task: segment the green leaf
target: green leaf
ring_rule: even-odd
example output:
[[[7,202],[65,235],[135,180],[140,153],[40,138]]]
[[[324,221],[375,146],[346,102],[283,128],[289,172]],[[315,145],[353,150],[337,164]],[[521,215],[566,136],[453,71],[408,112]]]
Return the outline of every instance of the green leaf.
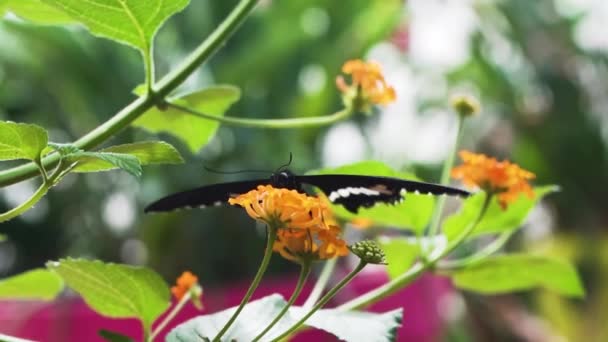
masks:
[[[148,90],[148,85],[144,83],[137,85],[132,91],[132,93],[138,96],[142,96],[146,95],[149,89]]]
[[[23,159],[36,160],[39,156],[42,150],[47,146],[48,140],[47,132],[41,127],[36,125],[11,122],[6,121],[0,122],[0,160],[6,160]]]
[[[135,158],[139,165],[162,164],[176,164],[183,163],[183,159],[177,150],[171,145],[167,143],[159,141],[151,141],[147,142],[140,142],[131,144],[117,145],[102,150],[95,153],[129,155]],[[74,172],[96,172],[114,169],[121,166],[115,164],[108,160],[98,157],[81,157],[78,164],[74,169]],[[141,168],[139,172],[141,175]]]
[[[424,229],[430,221],[435,201],[433,197],[426,195],[420,195],[408,193],[402,203],[392,205],[380,203],[371,208],[361,208],[357,215],[348,211],[340,205],[332,205],[332,209],[337,216],[347,220],[357,217],[370,219],[376,224],[411,229],[417,233],[422,233]],[[310,172],[310,174],[348,174],[392,177],[411,180],[420,180],[412,174],[404,172],[399,172],[392,169],[388,166],[378,161],[365,161],[330,169],[323,169]]]
[[[0,280],[0,299],[50,300],[54,299],[63,289],[63,281],[55,273],[42,269],[35,269],[7,278]]]
[[[385,251],[386,259],[388,264],[386,268],[388,274],[391,279],[400,275],[407,271],[421,254],[421,250],[420,246],[417,242],[415,237],[410,238],[382,238],[378,240],[381,247]]]
[[[111,342],[132,342],[134,341],[131,337],[112,331],[103,329],[98,332],[98,334],[105,340]]]
[[[101,163],[102,166],[102,170],[106,169],[118,168],[122,169],[136,177],[140,177],[142,173],[141,163],[140,165],[138,158],[130,154],[107,152],[78,152],[80,153],[73,154],[69,156],[71,160],[78,161],[78,164],[89,164],[91,166],[85,171],[79,171],[82,172],[95,172],[95,166],[96,162]],[[78,172],[78,165],[73,171]],[[105,166],[110,165],[110,168]]]
[[[396,341],[395,333],[401,324],[402,314],[402,308],[381,314],[351,311],[328,310],[318,310],[305,324],[326,331],[345,341],[354,342],[360,341],[372,342]],[[245,306],[238,319],[222,338],[222,341],[251,341],[265,328],[286,304],[281,296],[275,294],[252,302]],[[227,321],[236,308],[231,308],[217,313],[197,317],[179,325],[167,335],[167,342],[194,341],[201,341],[205,338],[212,339]],[[309,310],[298,307],[291,307],[289,311],[264,337],[263,341],[269,341],[278,336],[298,321],[297,320]]]
[[[28,21],[38,24],[50,25],[59,24],[68,24],[76,21],[73,19],[64,12],[54,7],[44,3],[40,0],[0,0],[0,17],[4,15],[5,12],[11,12],[17,16]]]
[[[150,48],[153,37],[164,21],[174,14],[184,9],[188,4],[190,0],[60,0],[41,0],[46,4],[50,5],[67,14],[87,27],[95,35],[117,41],[134,47],[147,54]]]
[[[6,241],[8,237],[6,235],[2,234],[0,234],[0,242]]]
[[[522,225],[531,209],[545,196],[560,189],[556,186],[542,186],[534,189],[534,197],[530,198],[522,194],[518,200],[511,204],[504,210],[500,206],[496,198],[493,199],[486,213],[481,221],[469,237],[470,238],[485,234],[497,233],[517,229]],[[463,204],[459,212],[447,218],[443,225],[443,231],[450,241],[456,237],[470,224],[475,221],[481,209],[485,197],[484,193],[480,192],[466,199]]]
[[[584,290],[575,268],[569,263],[541,256],[518,254],[491,257],[478,262],[461,270],[455,271],[451,276],[457,287],[486,294],[496,294],[530,289],[536,287],[543,287],[567,296],[584,297]]]
[[[58,262],[48,262],[46,266],[61,276],[69,287],[79,293],[90,307],[101,315],[116,318],[136,317],[142,321],[147,332],[156,318],[168,308],[170,297],[169,290],[166,284],[158,274],[147,268],[78,259],[63,259]]]
[[[166,132],[171,134],[185,142],[191,151],[195,153],[208,143],[215,134],[219,126],[219,122],[215,120],[210,120],[170,108],[163,111],[157,108],[152,108],[144,114],[134,121],[133,125],[143,128],[153,133]],[[206,114],[220,117],[224,115],[225,111],[240,98],[240,91],[237,87],[225,85],[220,85],[191,93],[169,101],[177,104],[191,108]]]
[[[34,342],[36,341],[29,340],[11,336],[5,335],[0,333],[0,341],[3,342]]]
[[[48,145],[51,149],[57,151],[60,155],[65,157],[66,156],[72,155],[84,151],[72,144],[65,144],[55,143],[49,142]],[[52,151],[47,151],[50,152]]]

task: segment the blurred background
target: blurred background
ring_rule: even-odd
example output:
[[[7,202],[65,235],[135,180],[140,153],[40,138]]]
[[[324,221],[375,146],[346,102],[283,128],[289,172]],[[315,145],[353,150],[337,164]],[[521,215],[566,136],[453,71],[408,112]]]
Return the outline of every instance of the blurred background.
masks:
[[[250,18],[210,62],[196,72],[180,90],[186,91],[214,84],[235,84],[243,90],[243,98],[228,111],[229,116],[281,118],[326,115],[340,109],[340,97],[333,82],[344,60],[356,58],[374,59],[382,64],[387,80],[396,88],[398,101],[373,114],[323,128],[292,130],[258,130],[222,126],[212,142],[194,155],[182,142],[168,135],[159,136],[178,148],[187,161],[184,165],[146,167],[140,180],[120,171],[68,176],[30,212],[0,227],[9,240],[0,243],[0,278],[43,265],[45,261],[70,255],[151,266],[171,282],[185,269],[194,271],[207,289],[219,288],[250,280],[258,265],[264,237],[247,216],[232,208],[217,208],[154,216],[142,215],[143,206],[162,195],[200,185],[243,178],[249,175],[219,175],[204,171],[203,164],[227,171],[251,168],[274,169],[294,154],[293,170],[297,172],[367,159],[378,159],[400,169],[412,170],[427,181],[436,181],[455,134],[455,116],[447,108],[449,94],[465,92],[477,96],[483,104],[482,114],[466,123],[464,147],[514,161],[537,174],[537,184],[560,184],[562,191],[547,198],[534,212],[508,248],[560,256],[575,261],[588,293],[585,300],[566,300],[543,290],[493,297],[450,291],[449,301],[430,300],[421,308],[408,309],[408,302],[398,303],[412,316],[418,310],[438,317],[441,325],[424,338],[430,341],[608,341],[608,206],[608,36],[605,31],[608,20],[608,2],[601,0],[547,0],[529,1],[421,0],[279,1],[263,0]],[[34,27],[9,14],[0,24],[0,119],[39,124],[49,129],[52,142],[73,141],[113,115],[134,98],[130,91],[144,79],[139,55],[134,49],[92,36],[80,27]],[[155,54],[160,76],[174,66],[218,24],[238,1],[193,1],[186,10],[168,21],[157,36]],[[37,186],[39,180],[31,180],[0,190],[0,209],[4,211],[23,202]],[[114,144],[156,138],[140,129],[129,128],[107,143]],[[296,266],[275,258],[269,274],[277,279],[295,276]]]

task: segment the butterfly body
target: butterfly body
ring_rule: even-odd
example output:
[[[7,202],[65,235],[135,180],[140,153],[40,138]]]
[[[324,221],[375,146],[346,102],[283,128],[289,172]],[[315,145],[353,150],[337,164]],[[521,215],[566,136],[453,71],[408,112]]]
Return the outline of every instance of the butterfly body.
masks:
[[[379,203],[394,204],[403,200],[407,192],[435,195],[448,195],[465,197],[470,194],[466,191],[451,187],[435,184],[388,177],[356,175],[297,175],[285,169],[276,172],[266,179],[262,179],[214,184],[176,193],[160,199],[145,208],[145,212],[163,212],[186,208],[205,207],[227,203],[228,199],[234,196],[245,193],[255,188],[259,185],[271,185],[276,188],[285,188],[304,192],[304,185],[309,185],[317,188],[324,192],[332,203],[339,204],[355,214],[362,207],[367,208]]]

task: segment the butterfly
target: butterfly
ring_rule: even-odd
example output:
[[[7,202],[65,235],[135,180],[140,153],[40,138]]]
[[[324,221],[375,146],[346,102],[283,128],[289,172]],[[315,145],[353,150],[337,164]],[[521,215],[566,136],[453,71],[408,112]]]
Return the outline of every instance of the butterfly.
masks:
[[[389,177],[335,174],[313,175],[296,175],[287,169],[278,170],[268,178],[215,184],[204,186],[194,189],[176,193],[160,199],[152,203],[145,208],[145,212],[160,212],[171,211],[176,209],[215,206],[227,203],[229,198],[250,191],[260,185],[271,185],[276,188],[283,188],[292,189],[304,193],[304,185],[314,186],[324,192],[332,203],[341,205],[352,213],[357,213],[360,208],[369,208],[378,203],[395,204],[403,200],[407,193],[416,193],[436,195],[448,195],[465,197],[470,196],[469,192],[452,187],[435,184]]]

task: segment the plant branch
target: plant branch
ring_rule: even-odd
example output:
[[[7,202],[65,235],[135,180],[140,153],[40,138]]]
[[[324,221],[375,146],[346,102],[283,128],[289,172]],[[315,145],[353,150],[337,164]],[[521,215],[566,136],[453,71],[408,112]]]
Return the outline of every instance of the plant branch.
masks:
[[[456,153],[462,139],[465,117],[462,115],[458,115],[456,139],[452,149],[444,163],[440,180],[440,184],[445,185],[449,184],[450,173],[454,163]],[[445,203],[446,199],[444,195],[438,198],[436,206],[435,206],[428,236],[433,237],[439,233],[439,225]]]
[[[337,263],[338,258],[334,258],[329,260],[325,263],[321,272],[313,289],[303,305],[304,308],[312,308],[316,301],[320,298],[322,293],[326,286],[330,278]]]
[[[137,118],[162,100],[182,83],[204,62],[216,52],[240,25],[257,4],[258,0],[241,0],[224,21],[183,61],[181,65],[160,80],[155,86],[152,92],[135,100],[120,111],[111,118],[76,141],[74,145],[84,150],[89,150],[105,141],[129,125]],[[25,164],[0,172],[0,186],[10,185],[37,175],[38,169],[34,162]],[[53,153],[42,159],[42,165],[47,169],[53,167],[60,159],[58,153]]]
[[[0,223],[10,220],[21,215],[32,208],[33,208],[48,191],[52,187],[58,183],[65,174],[64,171],[69,168],[64,165],[61,161],[51,176],[49,176],[42,166],[37,161],[35,166],[39,167],[43,178],[43,182],[30,198],[18,206],[4,213],[0,214]]]
[[[411,283],[427,270],[435,267],[435,263],[443,258],[450,253],[456,248],[470,235],[486,213],[493,196],[486,193],[485,201],[475,221],[469,224],[458,237],[449,244],[443,252],[437,254],[437,256],[432,259],[425,262],[418,262],[412,266],[409,270],[385,284],[378,287],[354,299],[339,306],[338,309],[343,310],[351,310],[365,307],[387,297],[400,290]]]
[[[278,119],[264,119],[242,118],[219,116],[207,114],[188,107],[172,103],[168,103],[168,106],[183,112],[206,119],[213,120],[226,124],[237,126],[255,128],[272,128],[276,129],[314,127],[317,126],[328,125],[347,118],[354,112],[348,108],[347,108],[327,116]]]
[[[30,209],[47,193],[51,186],[48,181],[41,183],[40,186],[29,199],[18,206],[4,213],[0,214],[0,222],[4,222],[12,219],[24,213]]]
[[[145,74],[145,82],[148,93],[153,93],[153,87],[155,80],[155,69],[154,65],[153,52],[151,47],[147,47],[145,51],[142,52],[144,62]]]
[[[270,261],[273,251],[273,246],[276,239],[276,227],[268,226],[267,229],[267,242],[263,258],[258,270],[250,286],[238,307],[236,310],[224,326],[212,340],[214,342],[219,342],[221,338],[227,331],[234,322],[247,303],[248,303],[253,293],[260,283]]]
[[[272,327],[276,325],[280,320],[288,311],[298,297],[302,290],[306,280],[307,279],[311,269],[311,260],[306,260],[302,263],[299,278],[293,293],[287,303],[282,309],[279,313],[267,327],[253,339],[253,342],[259,341]]]
[[[510,230],[502,233],[493,241],[480,250],[467,257],[459,259],[453,260],[449,260],[438,264],[438,268],[444,270],[448,270],[460,268],[473,264],[493,254],[499,250],[509,241],[510,237],[514,234],[515,230]]]
[[[359,264],[332,289],[328,293],[322,297],[316,305],[296,323],[286,331],[278,337],[274,338],[271,342],[276,342],[281,340],[288,336],[299,328],[309,318],[317,311],[321,308],[332,298],[358,274],[367,264],[367,262],[360,260]]]

